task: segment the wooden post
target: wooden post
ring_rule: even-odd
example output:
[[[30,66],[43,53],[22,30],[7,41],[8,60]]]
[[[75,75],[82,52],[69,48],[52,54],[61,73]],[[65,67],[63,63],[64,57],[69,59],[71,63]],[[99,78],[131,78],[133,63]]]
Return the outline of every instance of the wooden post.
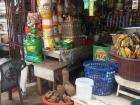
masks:
[[[37,83],[38,91],[41,96],[42,93],[42,82],[41,78],[37,77]]]
[[[31,10],[32,12],[36,12],[36,0],[31,0]]]

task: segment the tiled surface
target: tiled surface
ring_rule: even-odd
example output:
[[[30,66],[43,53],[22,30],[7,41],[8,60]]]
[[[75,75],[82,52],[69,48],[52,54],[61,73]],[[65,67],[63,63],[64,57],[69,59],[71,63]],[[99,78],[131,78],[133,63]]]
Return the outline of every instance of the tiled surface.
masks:
[[[121,97],[116,97],[115,94],[113,94],[109,96],[93,96],[93,99],[91,100],[84,100],[84,104],[85,102],[88,103],[84,105],[130,105],[130,103],[132,99],[122,95],[119,96]],[[77,104],[75,100],[75,105],[81,105],[83,104],[78,104],[78,101]]]
[[[118,97],[115,96],[115,94],[108,96],[95,96],[97,100],[99,100],[103,102],[107,105],[130,105],[130,103],[132,99],[128,97],[121,95]]]
[[[124,95],[120,95],[120,97],[116,97],[114,93],[113,95],[107,96],[93,96],[95,97],[91,100],[88,100],[87,102],[88,104],[86,105],[130,105],[130,101],[133,99],[123,96]],[[35,87],[28,90],[28,97],[27,95],[24,99],[24,104],[27,105],[43,105],[42,102],[41,97],[42,96],[38,95],[37,90]],[[17,93],[14,94],[13,97],[14,100],[10,103],[8,100],[8,96],[7,93],[3,93],[5,94],[2,94],[2,105],[19,105],[19,99]],[[76,104],[75,102],[75,105],[79,105],[81,104]]]

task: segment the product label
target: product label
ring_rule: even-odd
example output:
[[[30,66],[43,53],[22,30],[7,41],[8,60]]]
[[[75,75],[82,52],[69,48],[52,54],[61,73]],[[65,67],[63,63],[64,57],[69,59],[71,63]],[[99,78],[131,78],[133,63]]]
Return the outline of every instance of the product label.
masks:
[[[52,25],[53,22],[52,19],[43,19],[42,21],[42,25]]]
[[[94,16],[94,10],[93,9],[89,9],[89,16]]]
[[[35,46],[28,46],[27,49],[29,51],[35,51]]]
[[[102,49],[97,49],[96,52],[96,59],[101,60],[106,60],[107,59],[106,56],[107,58],[106,52]]]
[[[89,16],[94,16],[94,0],[90,0],[89,11]]]
[[[138,9],[139,1],[137,0],[132,0],[132,9]]]
[[[84,9],[89,9],[89,1],[88,0],[84,0]]]

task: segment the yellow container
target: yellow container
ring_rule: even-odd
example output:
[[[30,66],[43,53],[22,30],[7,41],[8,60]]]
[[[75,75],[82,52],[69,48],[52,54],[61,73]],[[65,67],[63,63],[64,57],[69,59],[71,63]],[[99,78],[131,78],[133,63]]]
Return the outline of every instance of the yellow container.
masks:
[[[44,42],[44,48],[53,48],[54,46],[54,42],[53,38],[49,37],[47,38],[43,38]]]
[[[48,28],[50,29],[43,29],[43,37],[45,38],[49,37],[53,35],[53,28]]]

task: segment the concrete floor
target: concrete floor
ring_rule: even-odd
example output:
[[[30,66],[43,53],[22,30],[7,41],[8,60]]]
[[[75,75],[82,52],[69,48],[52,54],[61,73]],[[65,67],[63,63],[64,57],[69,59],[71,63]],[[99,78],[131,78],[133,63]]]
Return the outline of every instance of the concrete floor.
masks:
[[[24,105],[44,105],[40,103],[42,103],[41,97],[42,98],[37,92],[37,91],[36,87],[31,87],[33,88],[28,89],[27,94],[29,94],[25,97],[24,98]],[[8,99],[8,94],[7,93],[3,93],[2,96],[2,105],[19,105],[19,98],[17,93],[14,93],[13,96],[13,101],[10,102]]]
[[[115,94],[113,94],[109,96],[94,96],[93,100],[92,101],[88,101],[88,104],[91,105],[130,105],[130,102],[132,99],[128,97],[121,95],[119,96],[121,97],[116,97]],[[43,105],[42,102],[41,97],[37,92],[37,91],[36,87],[31,87],[33,88],[28,89],[27,93],[29,94],[25,97],[24,98],[24,104],[27,105]],[[19,101],[18,94],[16,93],[14,93],[13,97],[13,101],[9,102],[11,101],[8,101],[8,97],[7,93],[3,93],[2,96],[2,105],[19,105]],[[78,105],[80,104],[76,104],[74,105]],[[96,102],[97,100],[98,102],[98,103]],[[102,103],[104,104],[101,104]]]

